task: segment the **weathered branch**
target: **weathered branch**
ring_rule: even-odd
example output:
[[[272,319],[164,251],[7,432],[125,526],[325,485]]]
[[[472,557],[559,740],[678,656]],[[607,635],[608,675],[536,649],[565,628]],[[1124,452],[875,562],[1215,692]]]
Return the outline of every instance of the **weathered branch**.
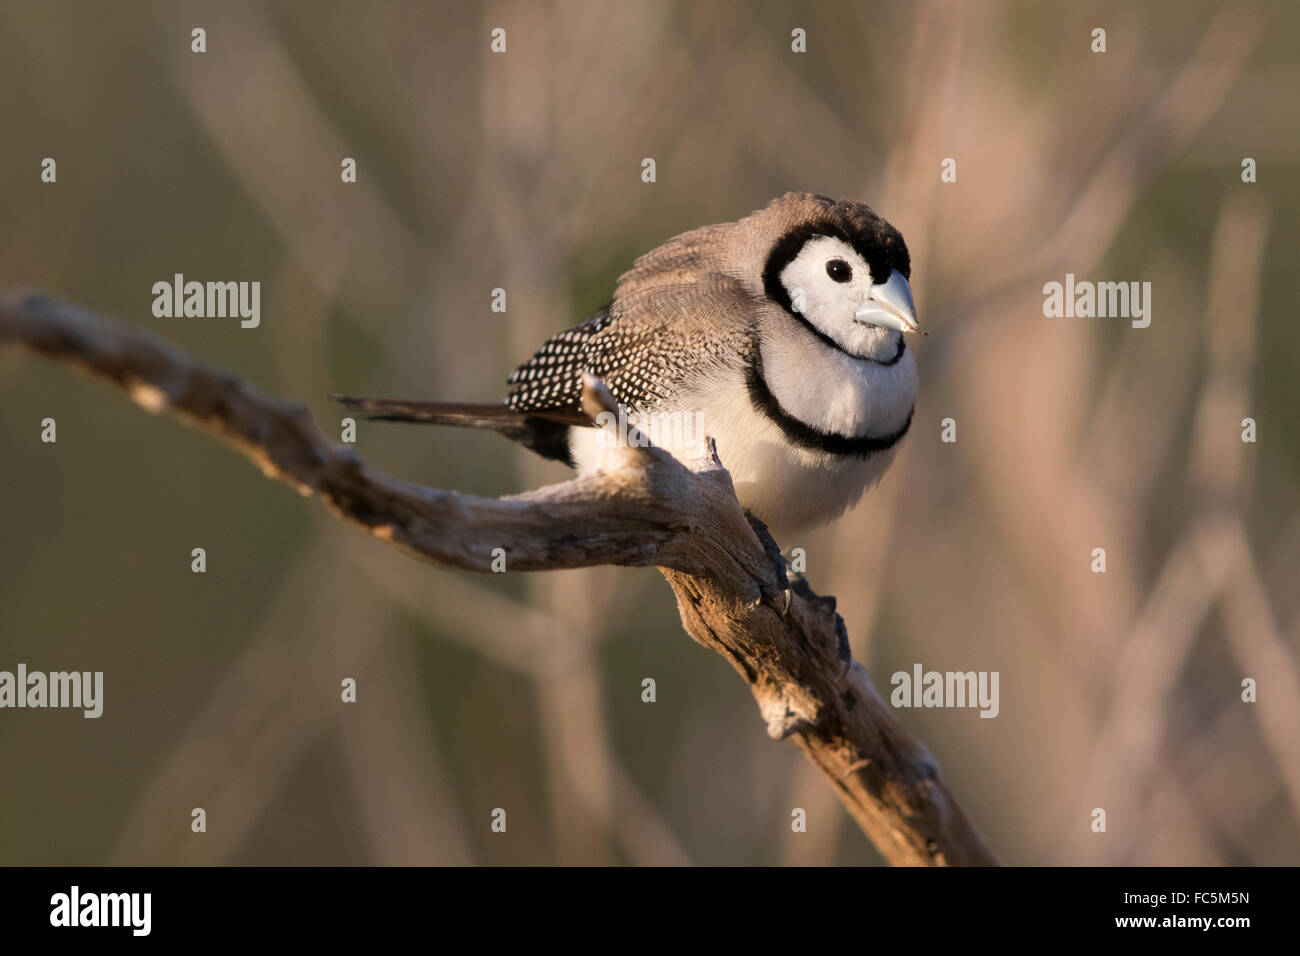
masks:
[[[42,295],[0,300],[0,342],[12,342],[116,384],[150,412],[166,411],[229,442],[259,465],[264,473],[309,494],[318,493],[330,511],[415,556],[435,563],[474,571],[489,571],[494,549],[503,548],[511,570],[546,570],[598,565],[658,566],[675,590],[684,627],[696,640],[725,657],[749,684],[772,737],[793,739],[827,778],[857,822],[886,858],[896,864],[993,864],[994,858],[942,781],[935,758],[895,720],[861,667],[840,657],[846,636],[833,601],[797,583],[786,614],[781,577],[739,506],[729,477],[710,444],[689,468],[659,449],[611,445],[600,467],[560,484],[501,499],[486,499],[409,484],[366,467],[353,452],[331,442],[315,425],[307,409],[260,393],[232,375],[211,368],[141,332]],[[590,413],[610,405],[607,391],[593,378],[583,395]]]

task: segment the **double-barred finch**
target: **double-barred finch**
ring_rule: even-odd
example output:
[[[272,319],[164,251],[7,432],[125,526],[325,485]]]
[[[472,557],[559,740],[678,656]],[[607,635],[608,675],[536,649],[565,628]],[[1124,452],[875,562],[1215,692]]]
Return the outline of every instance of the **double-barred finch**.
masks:
[[[642,257],[620,279],[611,302],[584,322],[551,338],[511,374],[502,406],[346,398],[340,400],[373,418],[488,428],[580,469],[596,461],[602,438],[581,408],[582,374],[589,371],[603,380],[631,423],[646,429],[652,441],[685,460],[698,453],[701,436],[712,436],[744,508],[770,526],[778,538],[835,519],[881,477],[911,422],[917,387],[916,366],[902,333],[919,331],[909,285],[910,258],[900,233],[861,202],[791,192],[737,222],[704,227],[677,236]]]

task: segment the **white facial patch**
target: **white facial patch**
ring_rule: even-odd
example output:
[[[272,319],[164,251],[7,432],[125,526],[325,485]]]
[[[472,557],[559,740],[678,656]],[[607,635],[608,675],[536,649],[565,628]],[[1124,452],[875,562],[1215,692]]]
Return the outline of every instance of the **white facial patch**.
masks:
[[[891,340],[899,333],[854,321],[857,310],[867,300],[873,283],[885,281],[889,276],[873,277],[865,260],[846,241],[830,236],[814,236],[804,244],[797,255],[781,272],[780,279],[790,297],[792,309],[850,354],[875,358],[884,353],[892,354],[898,346]],[[844,277],[844,266],[848,268],[848,278],[838,282],[833,276]],[[835,265],[828,273],[828,265],[837,261],[843,265]]]

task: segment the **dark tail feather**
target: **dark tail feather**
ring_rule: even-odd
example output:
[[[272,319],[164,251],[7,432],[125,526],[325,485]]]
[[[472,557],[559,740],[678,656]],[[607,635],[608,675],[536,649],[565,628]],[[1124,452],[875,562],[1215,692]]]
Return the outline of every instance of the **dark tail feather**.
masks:
[[[503,405],[383,399],[334,395],[332,399],[372,420],[390,421],[488,429],[519,443],[545,457],[572,463],[568,446],[568,429],[575,426],[589,427],[595,424],[591,418],[580,412],[550,411],[519,411]]]

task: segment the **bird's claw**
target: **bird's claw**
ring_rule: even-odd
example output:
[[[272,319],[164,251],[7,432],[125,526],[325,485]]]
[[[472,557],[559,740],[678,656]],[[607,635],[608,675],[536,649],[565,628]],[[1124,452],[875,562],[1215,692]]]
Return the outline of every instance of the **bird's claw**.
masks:
[[[782,617],[788,615],[792,602],[792,591],[786,571],[787,561],[764,522],[748,512],[744,512],[746,517],[760,543],[763,547],[775,574],[779,594],[774,594],[778,599],[778,606]]]
[[[846,628],[842,619],[836,615],[837,644],[838,656],[844,667],[839,675],[842,680],[847,675],[853,664],[853,659],[851,646]]]

